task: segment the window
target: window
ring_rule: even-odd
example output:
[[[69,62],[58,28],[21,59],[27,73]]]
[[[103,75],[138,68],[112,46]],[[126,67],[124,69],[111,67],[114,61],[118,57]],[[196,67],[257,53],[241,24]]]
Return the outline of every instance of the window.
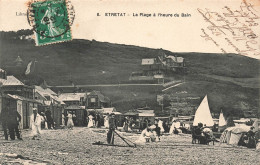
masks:
[[[96,102],[96,98],[91,98],[90,101],[92,103]]]
[[[80,101],[83,102],[84,101],[84,97],[80,97]]]
[[[50,96],[45,96],[45,97],[49,102],[50,100]]]

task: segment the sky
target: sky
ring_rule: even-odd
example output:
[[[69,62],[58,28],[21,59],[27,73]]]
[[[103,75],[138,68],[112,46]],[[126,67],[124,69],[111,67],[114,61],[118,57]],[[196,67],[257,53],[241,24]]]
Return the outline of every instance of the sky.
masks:
[[[225,34],[225,37],[210,35],[213,39],[217,41],[220,46],[216,46],[209,38],[201,37],[204,35],[202,29],[206,30],[207,34],[212,34],[208,29],[209,24],[198,11],[198,9],[216,11],[222,13],[224,7],[227,6],[235,10],[240,8],[242,0],[160,0],[162,1],[154,0],[109,0],[71,0],[75,10],[75,19],[71,28],[74,39],[84,39],[102,41],[121,44],[134,45],[155,48],[161,48],[175,52],[195,52],[222,53],[221,47],[228,53],[238,53],[231,44],[227,44],[224,38],[226,38],[232,37],[231,34]],[[29,0],[0,0],[0,30],[7,31],[14,31],[22,29],[31,29],[32,27],[28,24],[26,16],[17,16],[21,13],[26,13],[27,9],[26,4]],[[259,58],[255,53],[260,51],[259,37],[258,37],[253,46],[257,50],[253,51],[247,51],[244,55],[255,58]],[[254,5],[255,12],[259,17],[260,5],[258,0],[247,0]],[[126,13],[126,17],[111,17],[105,16],[105,13]],[[135,17],[132,15],[141,13],[152,14],[156,13],[156,17]],[[179,17],[158,17],[158,13],[167,14],[179,14]],[[252,30],[259,36],[260,34],[256,29],[260,29],[258,25]],[[181,17],[181,13],[190,14],[190,17]],[[239,48],[246,45],[243,43],[236,44]],[[258,23],[260,24],[259,19],[257,19]],[[98,12],[101,16],[97,16]]]

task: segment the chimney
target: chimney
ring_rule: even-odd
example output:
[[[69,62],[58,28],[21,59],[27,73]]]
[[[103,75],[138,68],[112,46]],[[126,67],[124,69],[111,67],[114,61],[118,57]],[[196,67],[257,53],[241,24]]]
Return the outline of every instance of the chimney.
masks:
[[[4,70],[0,68],[0,79],[5,79],[6,81],[7,77],[7,72]]]

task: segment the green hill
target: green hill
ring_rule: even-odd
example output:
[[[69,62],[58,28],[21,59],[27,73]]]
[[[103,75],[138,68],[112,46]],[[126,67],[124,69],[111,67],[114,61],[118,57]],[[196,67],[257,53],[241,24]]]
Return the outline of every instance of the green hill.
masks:
[[[85,40],[74,39],[73,41],[69,42],[36,47],[33,40],[17,39],[24,33],[6,32],[1,32],[0,57],[1,68],[6,69],[10,75],[12,74],[29,84],[38,84],[45,80],[50,86],[62,85],[81,84],[110,84],[129,83],[129,77],[132,72],[141,70],[141,58],[157,57],[161,50],[142,47]],[[160,111],[160,107],[156,104],[156,95],[164,93],[174,94],[179,91],[187,91],[187,95],[198,96],[202,98],[207,94],[209,98],[209,103],[212,111],[219,112],[221,107],[228,113],[240,115],[242,111],[259,111],[259,90],[260,84],[259,80],[260,64],[258,60],[247,57],[233,54],[186,53],[177,53],[164,50],[167,55],[177,55],[185,58],[188,70],[186,76],[177,75],[172,76],[184,79],[186,83],[175,88],[162,92],[162,87],[144,87],[140,86],[134,87],[90,87],[82,89],[87,90],[97,89],[110,97],[114,106],[123,111],[148,105]],[[29,76],[25,76],[24,73],[28,62],[36,59],[35,67],[33,67],[32,72]],[[24,62],[21,66],[16,66],[14,62],[18,55],[21,57]],[[65,89],[64,87],[63,91],[70,91],[74,88]],[[26,31],[26,35],[30,34],[30,31]]]

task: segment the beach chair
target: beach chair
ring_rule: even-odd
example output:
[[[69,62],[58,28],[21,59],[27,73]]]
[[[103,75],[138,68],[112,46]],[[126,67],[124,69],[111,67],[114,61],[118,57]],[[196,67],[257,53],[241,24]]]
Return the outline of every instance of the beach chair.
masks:
[[[196,127],[193,127],[192,132],[192,144],[196,144],[196,142],[197,140],[199,144],[201,139],[202,135],[201,137],[201,132],[200,128]]]

